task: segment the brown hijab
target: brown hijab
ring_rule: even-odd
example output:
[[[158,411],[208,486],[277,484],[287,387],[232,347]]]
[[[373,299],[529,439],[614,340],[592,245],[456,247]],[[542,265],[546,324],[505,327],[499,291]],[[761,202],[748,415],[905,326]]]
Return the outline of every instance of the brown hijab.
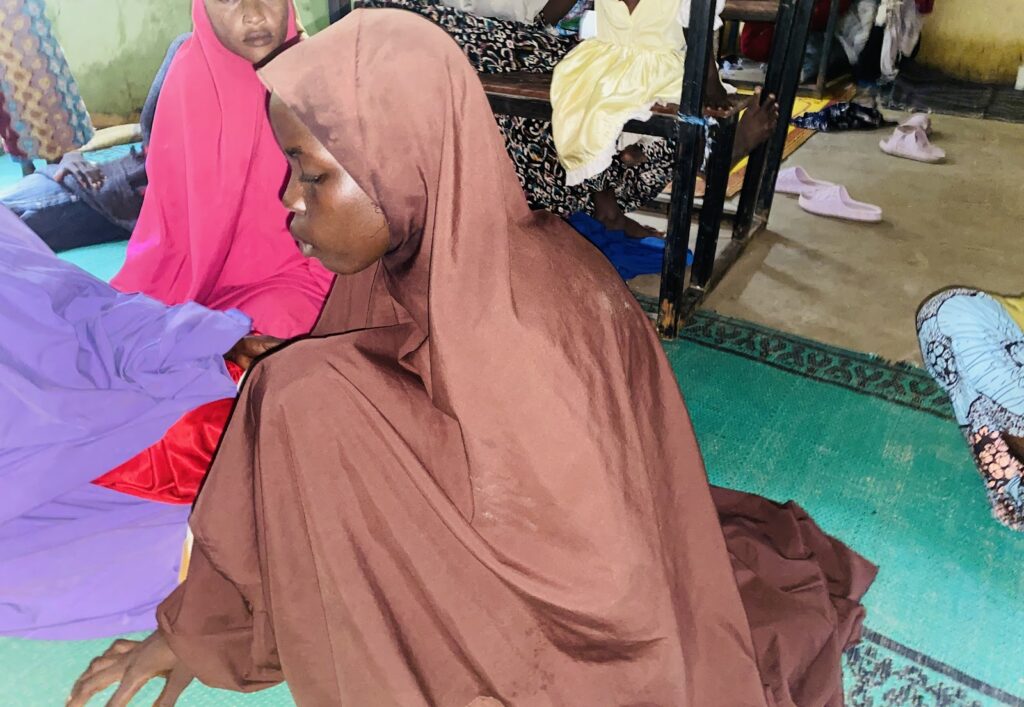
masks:
[[[262,77],[385,212],[393,248],[377,266],[356,276],[339,278],[314,337],[276,353],[253,370],[191,520],[196,545],[188,579],[161,607],[159,619],[175,651],[207,684],[255,690],[285,678],[301,705],[464,705],[481,696],[512,705],[677,705],[739,707],[772,704],[840,704],[838,652],[859,623],[855,600],[867,585],[849,588],[850,562],[863,562],[818,533],[811,539],[836,556],[836,584],[812,562],[796,521],[790,529],[801,577],[780,573],[756,587],[762,602],[796,578],[809,601],[786,608],[812,619],[791,637],[804,654],[791,654],[772,614],[769,641],[787,654],[760,677],[751,630],[700,456],[675,380],[648,322],[608,262],[558,219],[529,210],[480,84],[459,49],[443,32],[409,12],[362,9],[271,63]],[[790,697],[790,689],[824,655],[813,703]],[[784,563],[776,548],[758,554],[766,526],[757,517],[744,568],[766,556]],[[740,516],[744,502],[790,518],[792,510],[736,494],[727,498]],[[837,586],[850,606],[837,613],[825,587]]]

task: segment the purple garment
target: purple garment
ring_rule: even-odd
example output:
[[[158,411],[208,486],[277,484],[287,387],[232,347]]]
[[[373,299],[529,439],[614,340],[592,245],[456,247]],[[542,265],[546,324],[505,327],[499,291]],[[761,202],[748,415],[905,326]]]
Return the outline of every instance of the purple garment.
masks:
[[[190,507],[151,502],[88,483],[0,526],[0,635],[49,640],[75,640],[106,637],[156,628],[155,608],[176,587]]]
[[[0,207],[0,374],[0,570],[0,634],[68,639],[97,637],[154,626],[153,606],[174,584],[189,509],[137,499],[90,486],[90,482],[153,444],[186,412],[208,402],[235,396],[236,390],[221,356],[249,331],[249,319],[239,312],[216,312],[192,303],[170,307],[141,295],[124,295],[69,263],[59,260],[12,212]]]

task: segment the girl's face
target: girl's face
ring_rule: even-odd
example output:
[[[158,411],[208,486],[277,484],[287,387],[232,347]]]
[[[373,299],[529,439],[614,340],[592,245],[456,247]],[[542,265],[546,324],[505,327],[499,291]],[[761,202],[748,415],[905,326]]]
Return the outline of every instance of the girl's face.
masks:
[[[292,110],[275,95],[271,95],[269,111],[270,119],[278,144],[287,157],[290,165],[289,180],[281,201],[291,213],[290,232],[304,255],[318,259],[327,269],[340,274],[354,274],[371,266],[387,253],[390,243],[388,226],[383,213],[344,168],[296,116]]]
[[[204,0],[207,13],[217,38],[228,50],[254,64],[259,64],[284,43],[287,37],[289,0]]]

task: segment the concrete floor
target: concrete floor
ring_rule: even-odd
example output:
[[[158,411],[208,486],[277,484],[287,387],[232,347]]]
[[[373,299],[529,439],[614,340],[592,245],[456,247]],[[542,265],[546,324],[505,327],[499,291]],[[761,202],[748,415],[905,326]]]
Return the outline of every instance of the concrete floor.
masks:
[[[931,293],[946,286],[961,285],[1005,293],[1024,293],[1024,125],[934,115],[934,142],[948,151],[946,164],[927,165],[888,156],[879,151],[878,142],[891,132],[819,134],[787,160],[785,166],[801,165],[814,177],[846,185],[853,198],[882,206],[885,217],[882,224],[862,225],[816,217],[799,209],[795,197],[778,196],[767,231],[760,233],[706,301],[705,308],[853,350],[875,353],[888,359],[920,362],[914,323],[916,308]]]

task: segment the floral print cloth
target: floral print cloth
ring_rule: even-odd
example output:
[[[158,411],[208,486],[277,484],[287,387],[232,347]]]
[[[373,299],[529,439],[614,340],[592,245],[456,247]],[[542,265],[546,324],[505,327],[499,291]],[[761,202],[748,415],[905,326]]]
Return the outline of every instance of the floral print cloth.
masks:
[[[8,154],[20,160],[39,159],[53,161],[90,141],[94,131],[87,111],[62,50],[53,34],[43,0],[0,0],[0,143]]]
[[[985,482],[994,514],[999,521],[1016,530],[1024,530],[1024,461],[1014,452],[1012,438],[1024,438],[1024,332],[1000,301],[984,292],[964,289],[951,289],[934,296],[923,305],[918,315],[917,327],[922,353],[927,369],[949,395],[957,421],[964,429],[980,472]]]

